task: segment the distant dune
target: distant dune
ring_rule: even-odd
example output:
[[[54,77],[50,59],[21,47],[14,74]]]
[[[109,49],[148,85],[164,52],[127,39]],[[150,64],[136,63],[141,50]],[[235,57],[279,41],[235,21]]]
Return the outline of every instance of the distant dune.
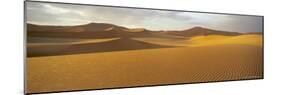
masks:
[[[263,32],[250,32],[248,33],[245,34],[254,34],[263,35]]]
[[[36,32],[34,31],[45,32],[90,32],[105,31],[106,29],[113,28],[117,30],[126,30],[127,28],[111,24],[103,23],[91,23],[83,25],[69,26],[56,26],[44,25],[28,24],[27,25],[27,31]]]
[[[219,35],[232,36],[241,35],[241,33],[235,32],[231,32],[216,30],[206,28],[200,27],[195,27],[193,28],[181,31],[166,31],[167,34],[175,35],[180,36],[189,37],[196,36],[209,35],[216,34],[214,35]]]
[[[158,37],[158,35],[175,36],[185,37],[189,37],[205,35],[213,35],[211,34],[221,35],[232,36],[241,35],[241,33],[236,32],[232,32],[216,30],[200,27],[195,27],[193,28],[180,31],[156,31],[148,30],[144,28],[135,28],[131,29],[124,27],[111,24],[103,23],[89,23],[89,24],[73,26],[54,26],[27,24],[27,31],[28,31],[27,35],[33,37],[54,37],[75,38],[101,38],[122,37]]]
[[[149,31],[144,28],[132,28],[134,29],[130,29],[127,31],[134,32],[144,32]]]

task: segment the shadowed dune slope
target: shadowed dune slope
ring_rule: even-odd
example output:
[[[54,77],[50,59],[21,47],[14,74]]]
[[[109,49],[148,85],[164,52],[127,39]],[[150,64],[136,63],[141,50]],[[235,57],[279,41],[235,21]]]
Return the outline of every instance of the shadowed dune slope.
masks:
[[[148,43],[135,40],[128,38],[121,38],[115,40],[103,42],[95,43],[86,43],[68,44],[50,45],[29,45],[27,48],[27,56],[30,57],[44,56],[59,55],[76,54],[80,53],[107,52],[117,51],[132,50],[148,49],[159,48],[167,48],[172,47],[174,46],[170,46],[153,44]]]

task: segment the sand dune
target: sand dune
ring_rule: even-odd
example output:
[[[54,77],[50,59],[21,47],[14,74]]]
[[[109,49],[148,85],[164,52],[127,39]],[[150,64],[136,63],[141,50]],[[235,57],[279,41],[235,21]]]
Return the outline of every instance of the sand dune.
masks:
[[[28,45],[27,50],[28,57],[48,56],[61,55],[75,54],[84,53],[88,53],[107,52],[119,51],[136,50],[146,49],[163,48],[170,48],[175,46],[160,45],[154,44],[153,44],[135,40],[128,38],[122,38],[118,39],[110,39],[106,41],[100,42],[96,42],[96,40],[84,41],[80,42],[64,43],[58,43],[36,44],[32,44]]]
[[[54,38],[46,38],[44,39],[40,38],[42,39],[38,39],[36,40],[41,40],[40,42],[35,42],[26,44],[28,45],[28,47],[38,46],[42,46],[57,45],[69,45],[80,44],[84,44],[95,43],[106,42],[119,39],[121,38],[112,38],[96,39],[70,39],[60,38],[62,39]],[[41,41],[43,40],[47,40],[45,41]]]
[[[235,32],[231,32],[218,30],[210,29],[202,27],[194,27],[192,28],[180,31],[166,31],[165,33],[167,34],[180,36],[189,37],[197,36],[208,35],[215,35],[213,34],[218,35],[233,36],[241,35],[241,33]]]
[[[200,27],[196,27],[181,31],[152,31],[144,29],[129,29],[124,27],[103,23],[90,23],[90,24],[74,26],[48,26],[28,25],[27,62],[27,93],[33,93],[59,91],[79,90],[84,89],[94,89],[137,86],[168,84],[201,82],[214,81],[263,78],[263,60],[262,33],[257,33],[243,34],[235,32],[229,32],[209,29]]]
[[[178,39],[170,38],[158,38],[150,37],[147,37],[143,38],[132,38],[139,41],[147,42],[148,43],[161,45],[176,46],[185,46],[187,45],[186,40],[188,39],[181,38],[183,39],[176,38]]]
[[[52,37],[73,38],[105,38],[120,37],[118,38],[127,37],[178,37],[189,37],[205,35],[210,35],[214,34],[218,35],[233,36],[241,35],[241,33],[235,32],[222,31],[200,27],[195,27],[188,29],[177,31],[171,31],[173,30],[167,31],[158,31],[148,30],[144,28],[132,28],[132,29],[112,24],[106,23],[90,23],[88,24],[72,26],[55,26],[41,25],[27,24],[27,31],[28,31],[27,35],[31,37]]]
[[[28,24],[27,25],[27,31],[34,32],[34,31],[37,32],[69,32],[67,33],[72,32],[93,32],[104,31],[110,28],[117,30],[121,30],[124,29],[126,30],[127,28],[120,26],[107,23],[90,23],[82,25],[66,26],[56,26],[44,25]]]
[[[143,32],[148,31],[144,28],[132,28],[134,29],[129,29],[130,32]]]
[[[219,46],[188,47],[153,49],[129,51],[109,52],[93,54],[82,54],[58,56],[28,58],[27,73],[28,92],[33,93],[55,91],[77,90],[82,89],[90,89],[105,88],[122,87],[148,85],[166,84],[177,83],[185,83],[211,81],[232,80],[242,79],[261,78],[263,77],[262,67],[263,69],[262,60],[262,48],[257,46],[233,45],[221,45]]]
[[[171,38],[156,38],[152,37],[138,38],[133,38],[133,39],[149,43],[161,45],[179,46],[189,46],[193,47],[204,46],[223,45],[229,44],[236,45],[245,45],[262,46],[262,35],[252,34],[248,34],[248,35],[230,36],[216,35],[198,36],[186,38],[177,39]]]
[[[262,35],[257,35],[251,34],[253,35],[248,35],[232,36],[225,36],[217,35],[201,36],[193,37],[193,38],[187,41],[188,44],[189,42],[188,46],[201,46],[218,45],[232,44],[241,45],[250,45],[257,46],[261,47],[262,45]]]

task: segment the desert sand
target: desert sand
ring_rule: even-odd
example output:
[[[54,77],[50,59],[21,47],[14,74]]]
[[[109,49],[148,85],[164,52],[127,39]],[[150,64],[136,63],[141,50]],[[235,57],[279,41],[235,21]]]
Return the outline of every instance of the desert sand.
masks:
[[[119,38],[99,41],[71,42],[67,44],[45,44],[40,47],[42,43],[37,46],[28,43],[28,49],[33,48],[32,50],[39,46],[38,51],[34,51],[34,54],[27,58],[27,93],[33,93],[74,90],[89,89],[96,89],[107,88],[124,87],[168,84],[201,82],[246,79],[254,79],[263,78],[263,58],[262,35],[256,34],[251,34],[247,35],[214,35],[187,37],[183,39],[151,38],[147,37],[125,38]],[[70,51],[74,51],[71,53],[66,53]],[[68,50],[64,51],[67,46]],[[42,54],[42,49],[45,51]]]

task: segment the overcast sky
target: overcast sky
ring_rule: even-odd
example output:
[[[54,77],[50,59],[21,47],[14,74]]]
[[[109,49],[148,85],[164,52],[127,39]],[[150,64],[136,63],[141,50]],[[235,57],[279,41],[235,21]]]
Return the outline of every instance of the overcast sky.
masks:
[[[184,12],[171,11],[155,10],[139,9],[123,8],[113,7],[91,6],[79,5],[63,4],[49,3],[31,2],[27,2],[26,6],[27,14],[27,21],[28,23],[44,25],[61,25],[65,26],[72,25],[78,25],[85,24],[93,22],[98,23],[109,23],[130,28],[144,28],[152,30],[181,30],[188,29],[197,26],[199,26],[219,30],[238,32],[262,32],[262,18],[255,16],[243,16],[233,15],[211,14],[202,13]]]

